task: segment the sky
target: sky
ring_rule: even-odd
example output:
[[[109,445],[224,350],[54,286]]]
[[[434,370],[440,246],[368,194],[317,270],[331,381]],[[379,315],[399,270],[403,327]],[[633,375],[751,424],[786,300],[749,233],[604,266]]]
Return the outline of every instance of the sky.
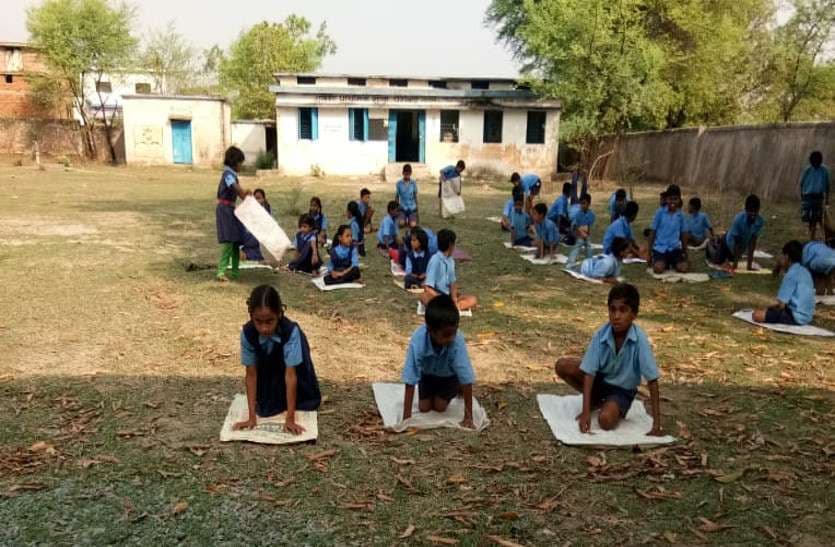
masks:
[[[316,27],[325,20],[330,35],[337,44],[338,52],[324,61],[321,72],[431,76],[478,76],[513,77],[518,75],[518,67],[506,47],[496,42],[494,29],[484,26],[484,15],[490,0],[238,0],[222,2],[215,0],[132,0],[137,9],[136,33],[143,37],[150,29],[163,27],[173,19],[178,31],[200,50],[217,43],[225,49],[244,29],[262,20],[280,21],[292,13],[306,17]],[[39,0],[1,0],[3,16],[0,20],[0,41],[26,41],[28,36],[25,25],[27,7],[39,5]]]

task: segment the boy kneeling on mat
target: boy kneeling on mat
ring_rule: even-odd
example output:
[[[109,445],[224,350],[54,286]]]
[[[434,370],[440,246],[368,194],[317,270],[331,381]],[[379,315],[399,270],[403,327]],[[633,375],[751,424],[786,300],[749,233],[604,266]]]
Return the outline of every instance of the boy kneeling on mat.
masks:
[[[581,432],[588,433],[591,428],[591,411],[600,408],[598,421],[602,430],[613,430],[626,415],[632,404],[642,377],[647,380],[651,397],[653,425],[647,435],[660,436],[662,432],[658,380],[660,374],[647,335],[634,321],[638,313],[640,298],[637,288],[630,284],[619,284],[611,289],[608,298],[609,322],[595,332],[583,358],[565,357],[558,359],[555,366],[556,375],[583,394],[582,412],[577,418]]]
[[[458,330],[459,320],[458,308],[448,295],[441,294],[432,299],[427,305],[425,315],[425,325],[419,326],[413,334],[408,347],[402,377],[405,387],[403,418],[404,422],[411,417],[415,386],[418,385],[419,409],[422,413],[433,411],[440,412],[445,411],[450,401],[462,391],[465,405],[465,413],[461,426],[474,429],[472,406],[473,396],[472,385],[475,379],[474,371],[469,358],[464,337]]]

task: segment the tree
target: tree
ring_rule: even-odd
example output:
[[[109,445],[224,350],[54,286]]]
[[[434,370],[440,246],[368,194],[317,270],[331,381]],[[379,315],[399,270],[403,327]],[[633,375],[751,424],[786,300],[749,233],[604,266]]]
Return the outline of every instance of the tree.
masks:
[[[27,27],[33,43],[41,50],[52,73],[63,81],[73,98],[73,106],[80,117],[84,146],[89,158],[98,157],[94,129],[98,123],[102,123],[106,133],[111,161],[115,163],[117,159],[113,136],[113,126],[115,119],[115,109],[109,116],[101,106],[92,116],[88,113],[87,92],[89,82],[101,83],[104,76],[127,66],[138,42],[131,34],[131,24],[134,17],[134,8],[124,3],[112,6],[105,0],[45,0],[40,6],[27,9]],[[98,90],[100,106],[104,104],[102,94]]]
[[[326,56],[335,53],[337,47],[326,32],[326,24],[322,23],[315,36],[310,35],[311,23],[303,17],[291,15],[281,23],[261,22],[240,35],[232,45],[228,56],[221,59],[219,65],[220,85],[232,95],[235,116],[247,118],[272,118],[274,113],[274,97],[268,87],[275,83],[273,75],[281,71],[304,72],[316,70]]]
[[[165,28],[156,30],[151,33],[141,57],[141,64],[143,69],[149,72],[154,80],[154,91],[161,94],[180,94],[184,88],[194,85],[197,71],[196,66],[195,51],[182,35],[178,33],[172,20]]]

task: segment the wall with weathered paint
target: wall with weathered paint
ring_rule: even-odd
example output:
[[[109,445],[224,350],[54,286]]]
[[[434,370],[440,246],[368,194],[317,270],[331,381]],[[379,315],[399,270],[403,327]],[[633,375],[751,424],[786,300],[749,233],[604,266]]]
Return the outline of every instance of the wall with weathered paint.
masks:
[[[81,159],[84,155],[81,135],[77,122],[69,120],[12,119],[0,118],[0,155],[24,159],[31,158],[34,152],[34,143],[38,142],[38,149],[42,158],[67,158]],[[94,136],[97,143],[98,161],[110,161],[110,156],[103,128],[97,126]],[[122,129],[117,127],[114,130],[114,142],[118,162],[124,162],[124,147]]]
[[[237,121],[231,123],[231,145],[236,146],[244,152],[246,158],[245,165],[254,165],[258,155],[266,150],[266,125],[262,122]]]
[[[170,98],[158,96],[123,96],[123,115],[125,131],[125,155],[128,164],[154,165],[173,164],[173,150],[171,126],[171,120],[190,120],[192,125],[192,149],[193,165],[208,167],[222,164],[224,153],[231,140],[231,111],[228,103],[220,100],[205,98],[188,98],[184,97]]]
[[[822,151],[825,161],[831,165],[835,164],[835,122],[822,123],[803,123],[687,129],[629,134],[609,141],[605,147],[613,147],[614,152],[603,167],[603,177],[616,178],[629,169],[640,171],[646,179],[681,184],[696,188],[718,191],[732,190],[742,193],[755,193],[764,198],[797,198],[799,176],[808,163],[808,156],[813,149]]]

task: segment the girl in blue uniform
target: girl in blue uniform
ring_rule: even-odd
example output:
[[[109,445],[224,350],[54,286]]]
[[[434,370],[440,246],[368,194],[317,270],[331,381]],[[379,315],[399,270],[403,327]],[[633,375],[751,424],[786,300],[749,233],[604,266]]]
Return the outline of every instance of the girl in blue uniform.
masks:
[[[352,243],[360,256],[365,256],[364,235],[364,218],[359,206],[356,201],[350,201],[347,206],[347,210],[346,212],[352,235]]]
[[[411,232],[410,243],[410,248],[405,257],[405,288],[422,287],[423,283],[426,278],[426,272],[429,261],[431,257],[428,248],[429,245],[427,233],[421,228],[416,228]]]
[[[241,248],[242,255],[240,259],[254,261],[263,261],[264,259],[260,249],[260,244],[256,238],[248,230],[244,230],[243,242]],[[253,195],[260,205],[271,215],[271,207],[266,198],[265,191],[259,187],[253,193]]]
[[[218,264],[216,277],[219,282],[227,282],[231,279],[236,280],[240,277],[239,265],[240,259],[239,248],[243,239],[245,229],[234,214],[237,197],[243,199],[250,193],[242,188],[237,177],[245,158],[243,152],[238,148],[233,146],[226,150],[224,160],[224,169],[217,188],[216,225],[218,242],[221,246],[221,254]],[[227,275],[227,269],[231,264],[231,269]]]
[[[324,284],[329,285],[349,283],[359,281],[361,276],[359,268],[359,260],[358,253],[352,243],[353,241],[351,227],[347,225],[341,225],[338,229],[333,241],[332,247],[330,253],[330,260],[327,266],[328,272],[324,278]]]
[[[324,245],[327,241],[328,219],[323,210],[322,203],[319,197],[312,197],[309,206],[309,214],[314,222],[314,230],[317,234],[317,237],[320,244]]]
[[[312,411],[320,408],[321,396],[307,338],[299,326],[284,315],[284,306],[276,289],[268,285],[261,285],[254,289],[248,301],[250,321],[244,325],[240,336],[242,364],[246,367],[245,380],[248,404],[248,419],[234,424],[233,429],[246,429],[255,427],[259,417],[265,418],[286,412],[284,430],[293,434],[301,434],[305,429],[294,421],[296,410]]]
[[[313,230],[313,221],[310,215],[304,214],[300,218],[298,224],[299,231],[295,234],[294,244],[296,251],[296,258],[288,264],[288,269],[295,272],[312,273],[319,268],[320,264],[318,244],[316,238],[316,234]]]

